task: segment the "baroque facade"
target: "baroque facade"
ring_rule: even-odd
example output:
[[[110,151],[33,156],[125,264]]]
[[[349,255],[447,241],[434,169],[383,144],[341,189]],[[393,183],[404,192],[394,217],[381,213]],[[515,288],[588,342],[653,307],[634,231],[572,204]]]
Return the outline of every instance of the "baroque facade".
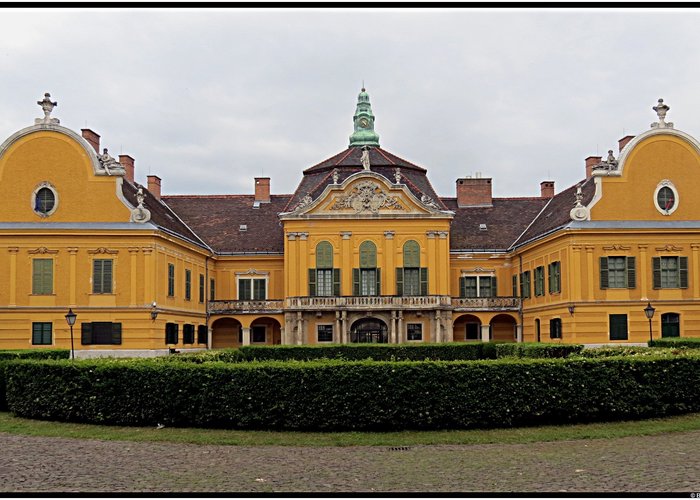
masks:
[[[539,197],[493,198],[490,177],[457,178],[455,197],[438,196],[424,169],[380,147],[368,93],[362,88],[353,119],[354,128],[347,149],[303,171],[302,180],[293,194],[271,195],[269,178],[255,178],[254,195],[168,196],[161,194],[161,178],[151,175],[145,187],[134,182],[134,159],[127,155],[112,156],[100,146],[100,136],[88,128],[77,133],[59,124],[49,93],[39,103],[45,115],[0,144],[0,348],[71,347],[71,332],[64,317],[69,308],[77,314],[73,343],[81,357],[107,352],[150,354],[175,349],[207,349],[253,344],[384,343],[476,341],[548,341],[594,344],[643,343],[651,336],[700,336],[700,201],[694,191],[700,183],[700,143],[665,120],[669,107],[660,100],[653,108],[658,118],[647,131],[620,139],[617,159],[611,149],[606,159],[594,155],[585,159],[585,179],[557,194],[552,181],[541,182]],[[643,310],[651,302],[657,310],[650,323]]]

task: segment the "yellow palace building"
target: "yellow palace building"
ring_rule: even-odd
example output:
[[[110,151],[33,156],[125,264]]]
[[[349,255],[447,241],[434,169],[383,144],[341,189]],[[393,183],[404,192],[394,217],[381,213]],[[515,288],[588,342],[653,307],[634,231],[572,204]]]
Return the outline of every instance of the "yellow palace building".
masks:
[[[233,347],[250,344],[281,344],[530,341],[596,344],[643,343],[651,337],[700,336],[700,196],[700,143],[665,120],[669,107],[660,100],[654,108],[658,118],[647,131],[620,139],[618,155],[585,158],[585,179],[557,194],[552,181],[542,181],[540,197],[493,198],[491,178],[457,178],[454,196],[438,196],[427,177],[427,170],[380,147],[368,93],[362,88],[353,119],[354,127],[347,149],[304,170],[302,180],[293,194],[271,195],[270,178],[255,178],[254,194],[199,196],[161,194],[161,178],[151,174],[145,187],[134,182],[134,159],[126,154],[114,158],[100,146],[100,135],[87,128],[78,133],[59,124],[49,93],[39,103],[45,116],[8,137],[0,146],[0,349],[70,347],[72,338],[77,357],[109,354],[152,355],[177,350]],[[73,335],[64,317],[69,310],[77,314]],[[656,309],[651,322],[643,311],[649,303]]]

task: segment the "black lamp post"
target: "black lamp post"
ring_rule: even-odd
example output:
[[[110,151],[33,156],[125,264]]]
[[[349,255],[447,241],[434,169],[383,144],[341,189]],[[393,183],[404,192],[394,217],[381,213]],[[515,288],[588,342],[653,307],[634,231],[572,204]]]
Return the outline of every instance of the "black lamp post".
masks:
[[[74,360],[74,348],[73,331],[73,327],[76,321],[77,315],[72,310],[72,308],[69,308],[69,312],[65,316],[67,323],[70,328],[71,342],[71,359]]]
[[[650,302],[648,302],[648,305],[644,308],[644,312],[646,316],[649,321],[649,326],[650,342],[653,341],[652,330],[652,319],[654,315],[655,311],[655,310],[654,306],[653,308]]]

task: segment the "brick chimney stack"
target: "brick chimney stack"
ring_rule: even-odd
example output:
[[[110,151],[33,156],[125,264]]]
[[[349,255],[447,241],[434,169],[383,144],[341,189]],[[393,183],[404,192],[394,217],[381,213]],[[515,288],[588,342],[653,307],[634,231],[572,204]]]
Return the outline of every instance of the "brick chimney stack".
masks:
[[[161,200],[161,178],[155,175],[147,175],[147,189],[156,199]]]
[[[119,162],[124,168],[126,173],[125,176],[126,179],[133,184],[134,182],[135,170],[134,163],[135,159],[128,155],[119,155]]]
[[[540,183],[541,193],[541,198],[553,198],[555,193],[555,181],[544,181]]]
[[[601,162],[602,158],[601,156],[590,156],[585,159],[586,175],[586,179],[591,178],[592,176],[592,172],[594,167]]]
[[[260,203],[270,203],[270,177],[255,177],[255,196],[254,201],[259,204]]]
[[[84,128],[86,129],[81,129],[82,136],[94,149],[97,154],[101,153],[99,150],[100,144],[100,135],[96,133],[90,129]]]
[[[483,178],[479,177],[473,178],[469,177],[467,178],[459,178],[456,182],[456,190],[458,207],[475,206],[492,206],[492,189],[491,178]]]
[[[626,136],[622,138],[618,141],[619,147],[619,151],[623,151],[622,150],[635,136],[630,135],[626,135]]]

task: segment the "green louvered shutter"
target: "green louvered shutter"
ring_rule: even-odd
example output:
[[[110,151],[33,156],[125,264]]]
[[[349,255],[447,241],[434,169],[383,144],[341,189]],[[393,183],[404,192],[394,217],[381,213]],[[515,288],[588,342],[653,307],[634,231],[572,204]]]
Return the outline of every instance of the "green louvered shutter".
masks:
[[[688,257],[679,257],[679,278],[680,288],[688,288]]]
[[[353,296],[359,296],[360,287],[359,284],[360,270],[357,268],[353,268],[352,274],[353,278],[353,286],[352,288],[353,292]]]
[[[403,296],[403,287],[404,279],[403,268],[401,267],[397,267],[396,270],[396,295],[399,296]]]
[[[420,292],[422,296],[424,296],[428,295],[428,269],[427,267],[424,267],[420,268]]]
[[[600,257],[600,289],[609,289],[609,278],[608,257]]]
[[[513,274],[512,279],[512,296],[514,297],[518,297],[518,276]]]
[[[32,293],[40,295],[51,294],[53,293],[53,259],[33,259],[32,264]]]
[[[403,267],[406,268],[416,268],[420,267],[420,247],[418,243],[413,240],[409,240],[404,244],[403,251],[403,256],[404,260]]]
[[[381,295],[381,269],[376,269],[376,294],[377,296]]]
[[[122,343],[122,324],[120,323],[112,323],[112,333],[111,342],[112,344],[116,344],[118,345]]]
[[[492,276],[494,277],[491,277],[491,297],[496,297],[498,296],[497,285],[497,281],[496,276]]]
[[[333,248],[331,244],[326,241],[321,241],[316,247],[316,268],[328,269],[333,268]]]
[[[627,257],[626,261],[627,267],[627,288],[636,288],[636,257]]]
[[[463,275],[459,280],[459,293],[461,298],[465,298],[466,296],[466,279]]]
[[[317,269],[313,268],[308,270],[309,297],[310,296],[316,296],[316,270]]]
[[[661,288],[661,269],[660,262],[661,262],[659,257],[653,257],[652,262],[653,260],[653,288],[656,289]]]
[[[339,268],[335,268],[334,270],[333,268],[333,292],[334,296],[340,296],[340,270]]]
[[[88,345],[92,344],[92,323],[81,323],[81,344]]]

